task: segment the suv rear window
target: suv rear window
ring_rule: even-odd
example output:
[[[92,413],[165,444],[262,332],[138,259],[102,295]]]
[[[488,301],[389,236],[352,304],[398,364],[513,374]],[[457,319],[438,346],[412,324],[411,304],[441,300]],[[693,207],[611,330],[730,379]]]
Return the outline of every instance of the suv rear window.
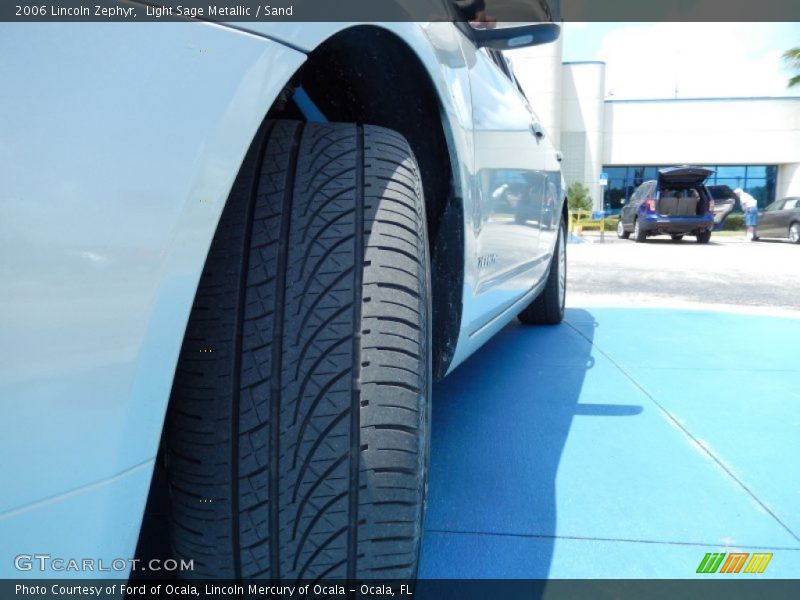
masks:
[[[730,187],[726,185],[713,185],[711,186],[707,186],[709,191],[714,199],[717,200],[735,198],[734,194]]]

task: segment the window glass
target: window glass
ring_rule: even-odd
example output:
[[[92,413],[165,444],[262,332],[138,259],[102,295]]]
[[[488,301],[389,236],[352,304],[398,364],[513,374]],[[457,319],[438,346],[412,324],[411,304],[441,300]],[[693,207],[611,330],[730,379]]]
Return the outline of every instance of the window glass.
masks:
[[[643,176],[645,180],[656,179],[658,174],[657,171],[657,167],[645,167],[643,170]]]
[[[626,197],[626,191],[624,187],[624,177],[610,178],[604,192],[604,210],[614,210],[622,208],[622,202]]]
[[[715,185],[726,185],[733,190],[740,187],[744,187],[744,181],[739,179],[731,178],[718,178],[715,183]]]
[[[746,172],[746,168],[742,166],[718,166],[716,169],[717,177],[722,178],[733,178],[744,179]]]
[[[627,167],[604,167],[603,170],[608,176],[609,180],[614,178],[625,179]]]
[[[640,186],[640,187],[636,188],[630,198],[631,202],[638,203],[642,196],[644,191],[644,188]]]
[[[752,177],[765,178],[767,175],[767,166],[747,166],[747,175],[748,179]]]
[[[759,206],[764,206],[769,203],[770,198],[768,196],[767,183],[766,179],[748,179],[746,185],[747,192],[757,199]]]
[[[706,185],[726,185],[732,189],[743,188],[757,199],[759,207],[763,207],[775,199],[777,172],[777,167],[773,165],[706,165],[702,166],[714,172],[706,181]],[[603,171],[609,175],[609,184],[604,193],[604,201],[608,208],[617,208],[625,198],[630,199],[635,188],[644,182],[657,178],[658,170],[666,166],[638,165],[604,167]]]
[[[797,208],[798,208],[798,204],[800,203],[800,200],[796,199],[789,199],[791,200],[787,200],[783,206],[782,210],[793,210]]]
[[[733,192],[728,186],[722,185],[708,185],[707,187],[710,192],[712,196],[715,200],[729,199],[733,197]]]

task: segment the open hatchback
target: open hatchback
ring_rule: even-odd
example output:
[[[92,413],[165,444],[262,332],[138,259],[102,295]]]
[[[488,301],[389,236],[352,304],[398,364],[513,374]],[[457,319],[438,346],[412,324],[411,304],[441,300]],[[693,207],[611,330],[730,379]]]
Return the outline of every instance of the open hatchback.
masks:
[[[644,182],[636,190],[630,200],[622,209],[617,232],[619,237],[628,238],[633,232],[636,242],[644,242],[648,237],[658,235],[670,235],[674,241],[679,241],[686,235],[694,235],[699,243],[708,243],[714,224],[714,201],[704,182],[714,171],[699,167],[683,166],[661,169],[657,179]]]

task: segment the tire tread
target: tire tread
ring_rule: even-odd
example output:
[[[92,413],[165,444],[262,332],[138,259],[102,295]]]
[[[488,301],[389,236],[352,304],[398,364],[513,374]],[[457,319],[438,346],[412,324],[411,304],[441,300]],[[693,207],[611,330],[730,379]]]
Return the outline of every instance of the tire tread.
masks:
[[[245,159],[219,223],[197,291],[175,377],[167,424],[167,455],[173,519],[172,538],[176,557],[196,560],[193,577],[309,579],[355,577],[415,577],[417,567],[425,489],[430,378],[428,257],[419,169],[407,143],[401,135],[377,126],[269,121]]]

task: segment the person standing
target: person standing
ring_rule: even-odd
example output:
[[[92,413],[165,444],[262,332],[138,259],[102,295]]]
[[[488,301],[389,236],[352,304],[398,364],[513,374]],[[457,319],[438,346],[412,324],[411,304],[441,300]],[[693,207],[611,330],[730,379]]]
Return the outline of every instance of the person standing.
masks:
[[[741,188],[737,188],[734,193],[740,201],[745,217],[745,225],[747,229],[746,238],[752,241],[757,240],[758,210],[757,201],[753,196],[746,192]]]

